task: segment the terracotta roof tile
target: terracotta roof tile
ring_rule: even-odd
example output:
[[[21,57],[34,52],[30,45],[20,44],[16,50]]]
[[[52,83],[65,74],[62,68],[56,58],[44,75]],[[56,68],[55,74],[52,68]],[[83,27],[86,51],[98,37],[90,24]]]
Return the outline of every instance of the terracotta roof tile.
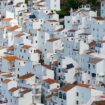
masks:
[[[52,15],[56,13],[54,13],[49,13],[46,15]]]
[[[19,89],[15,87],[12,88],[8,91],[14,92]]]
[[[51,70],[51,65],[43,64],[45,65],[41,65],[44,67]]]
[[[48,20],[48,22],[59,22],[56,20]]]
[[[89,46],[92,47],[96,46],[96,42],[94,41],[93,41],[89,43]]]
[[[3,58],[9,61],[14,61],[20,58],[17,57],[15,56],[7,56]]]
[[[93,102],[96,104],[94,105],[105,105],[105,100],[100,100],[102,101],[97,101]]]
[[[24,80],[32,77],[33,76],[35,75],[30,73],[28,74],[26,74],[19,77],[19,79],[20,79]]]
[[[59,40],[59,38],[52,38],[46,41],[50,42],[53,42]]]
[[[1,22],[8,22],[14,19],[12,18],[5,18],[0,21]]]
[[[94,19],[99,20],[105,20],[105,18],[101,17],[93,17]]]
[[[55,80],[50,78],[46,79],[43,81],[49,84],[59,83]]]
[[[64,86],[59,89],[59,90],[67,92],[68,91],[78,85],[74,84],[68,84]]]
[[[18,35],[14,36],[18,38],[25,35],[26,34],[17,34]]]
[[[8,26],[3,28],[6,29],[9,31],[13,31],[19,28],[19,26],[17,25],[13,26]]]
[[[8,79],[6,79],[2,81],[3,83],[7,84],[12,80]]]
[[[22,48],[27,49],[31,48],[33,46],[27,45],[23,45]]]

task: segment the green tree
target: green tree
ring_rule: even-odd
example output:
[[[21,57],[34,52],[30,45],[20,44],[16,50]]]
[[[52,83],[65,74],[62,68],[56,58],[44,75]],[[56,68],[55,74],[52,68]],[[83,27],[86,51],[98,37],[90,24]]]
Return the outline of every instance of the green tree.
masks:
[[[83,4],[90,4],[93,10],[94,9],[99,9],[99,2],[98,4],[97,0],[61,0],[61,10],[56,12],[58,13],[60,17],[64,17],[65,15],[69,15],[70,8],[76,9],[82,5]]]

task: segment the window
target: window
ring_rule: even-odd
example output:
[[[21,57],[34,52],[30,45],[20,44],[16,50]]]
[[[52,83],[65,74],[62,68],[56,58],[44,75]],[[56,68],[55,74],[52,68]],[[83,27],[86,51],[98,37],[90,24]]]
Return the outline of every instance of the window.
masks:
[[[60,73],[60,68],[59,71]]]
[[[3,78],[1,78],[1,81],[3,81]]]
[[[19,74],[17,76],[19,79]]]
[[[62,98],[62,92],[59,92],[59,98]]]
[[[80,20],[78,20],[78,23],[80,23]]]
[[[76,96],[79,96],[79,93],[77,91]]]
[[[90,74],[90,71],[88,71],[88,74]]]
[[[36,52],[34,49],[34,54]]]
[[[79,101],[76,101],[76,104],[78,105],[79,103]]]
[[[37,34],[34,35],[37,36]]]
[[[63,97],[63,99],[66,100],[66,94],[64,92]]]
[[[94,73],[90,74],[93,76],[91,77],[96,77],[96,74]]]
[[[19,67],[18,70],[19,72]]]
[[[90,80],[88,80],[88,83],[90,83]]]
[[[88,64],[88,68],[90,69],[90,64]]]
[[[102,5],[103,6],[104,6],[103,2]]]
[[[33,65],[33,70],[35,67],[35,65]]]
[[[59,85],[56,87],[59,88]]]
[[[93,65],[93,68],[95,68],[95,65]]]

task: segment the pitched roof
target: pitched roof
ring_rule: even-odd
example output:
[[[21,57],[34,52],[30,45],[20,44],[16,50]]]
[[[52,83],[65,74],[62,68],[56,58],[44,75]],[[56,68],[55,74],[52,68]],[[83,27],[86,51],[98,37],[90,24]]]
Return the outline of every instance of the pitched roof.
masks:
[[[49,84],[59,83],[55,80],[50,78],[46,79],[43,81]]]
[[[94,19],[99,20],[105,20],[105,18],[101,17],[93,17]]]
[[[21,34],[17,34],[15,37],[19,38],[20,37],[26,35],[22,33]]]
[[[44,67],[48,69],[51,69],[51,65],[43,64],[45,65],[41,65]]]
[[[14,92],[19,89],[15,87],[12,88],[8,91]]]
[[[80,84],[75,83],[71,84],[67,84],[60,88],[59,90],[66,92],[72,89],[77,86],[85,88],[89,88],[90,85],[86,84]]]
[[[30,73],[28,74],[26,74],[19,77],[19,79],[20,79],[24,80],[32,77],[33,76],[35,75]]]
[[[46,15],[52,15],[56,13],[54,13],[49,13]]]
[[[81,33],[78,35],[85,35],[83,36],[87,35],[86,36],[91,34],[89,33]]]
[[[105,43],[105,40],[99,40],[101,41],[97,41],[100,43]]]
[[[0,21],[1,22],[8,22],[14,19],[12,18],[5,18]]]
[[[7,84],[12,80],[8,79],[6,79],[2,81],[3,83]]]
[[[96,101],[92,103],[95,103],[95,105],[105,105],[105,100],[100,100],[102,101]]]
[[[56,20],[48,20],[48,22],[59,22]]]
[[[68,91],[76,86],[76,84],[68,84],[64,86],[59,89],[59,90],[67,92]]]
[[[17,25],[13,26],[8,26],[3,28],[6,29],[9,31],[13,31],[19,28],[19,26]]]
[[[96,64],[99,62],[103,60],[104,59],[98,58],[90,58],[89,61],[89,63]]]
[[[6,49],[9,50],[14,50],[14,46],[12,46],[14,45],[10,46]]]
[[[53,42],[59,40],[59,38],[52,38],[46,41],[50,42]]]
[[[23,45],[22,48],[27,49],[31,48],[33,46],[27,45]]]
[[[24,89],[26,90],[20,91],[20,93],[25,94],[31,92],[33,90],[28,89]]]
[[[8,61],[14,61],[18,59],[20,59],[16,56],[7,56],[3,58],[6,59]]]
[[[95,47],[96,46],[96,42],[94,41],[93,41],[89,43],[90,48],[91,47]]]

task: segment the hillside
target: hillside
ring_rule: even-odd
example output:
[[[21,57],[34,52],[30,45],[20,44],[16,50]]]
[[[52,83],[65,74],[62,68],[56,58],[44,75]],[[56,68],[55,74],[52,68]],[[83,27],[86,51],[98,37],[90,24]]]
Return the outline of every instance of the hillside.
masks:
[[[98,0],[61,0],[61,11],[57,11],[57,13],[61,16],[59,17],[64,17],[64,16],[69,14],[70,7],[71,8],[76,9],[82,5],[83,4],[90,4],[93,10],[94,8],[95,10],[99,9],[100,4],[96,1]]]

